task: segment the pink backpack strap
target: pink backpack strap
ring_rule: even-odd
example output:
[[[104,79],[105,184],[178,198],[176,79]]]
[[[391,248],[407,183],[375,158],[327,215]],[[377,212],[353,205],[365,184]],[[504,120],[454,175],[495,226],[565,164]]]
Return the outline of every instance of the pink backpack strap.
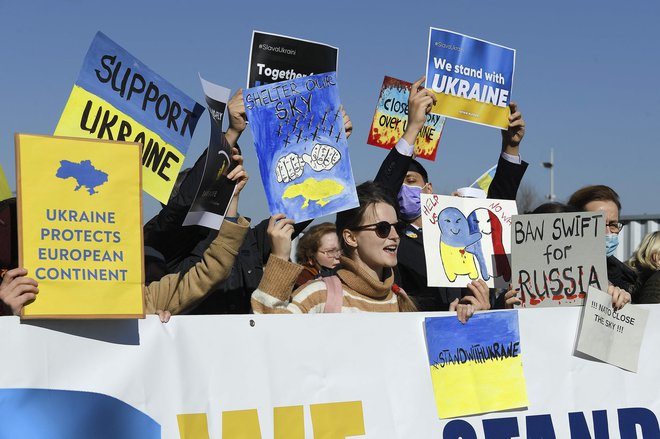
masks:
[[[322,280],[326,283],[327,296],[324,309],[324,313],[341,313],[343,302],[343,290],[340,279],[335,275],[332,276],[322,277]]]

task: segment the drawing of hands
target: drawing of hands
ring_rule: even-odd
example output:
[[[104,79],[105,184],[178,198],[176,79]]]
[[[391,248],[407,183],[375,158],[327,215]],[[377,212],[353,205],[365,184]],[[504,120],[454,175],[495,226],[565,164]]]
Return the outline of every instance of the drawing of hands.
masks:
[[[340,160],[341,156],[340,152],[335,148],[329,145],[323,144],[317,144],[312,148],[311,154],[303,154],[302,160],[310,166],[313,170],[318,172],[320,171],[332,169],[336,163]]]
[[[293,153],[290,153],[280,158],[277,163],[276,169],[275,169],[277,181],[280,182],[287,183],[302,176],[303,172],[304,164],[303,160],[297,155]]]

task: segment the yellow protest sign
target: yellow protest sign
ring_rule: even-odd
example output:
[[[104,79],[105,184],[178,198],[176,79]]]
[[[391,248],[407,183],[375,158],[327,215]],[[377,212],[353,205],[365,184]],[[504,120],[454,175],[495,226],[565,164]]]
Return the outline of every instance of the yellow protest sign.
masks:
[[[132,141],[144,144],[142,161],[143,165],[143,185],[146,191],[159,201],[166,204],[185,157],[178,149],[164,141],[159,135],[145,127],[129,116],[97,96],[78,86],[74,86],[55,131],[55,135],[62,136],[70,136],[94,139],[99,138]],[[109,120],[114,121],[110,127],[103,120]]]
[[[12,197],[11,190],[10,190],[8,182],[2,167],[0,164],[0,201],[7,199]]]
[[[16,134],[16,151],[20,265],[28,269],[28,275],[39,282],[39,293],[36,300],[24,308],[22,318],[85,318],[92,317],[115,318],[144,317],[143,284],[144,280],[141,191],[141,144],[134,143]]]
[[[167,202],[181,167],[195,128],[204,107],[171,84],[101,32],[98,32],[93,40],[54,134],[60,136],[69,136],[135,142],[142,144],[143,187],[145,191],[163,203]]]

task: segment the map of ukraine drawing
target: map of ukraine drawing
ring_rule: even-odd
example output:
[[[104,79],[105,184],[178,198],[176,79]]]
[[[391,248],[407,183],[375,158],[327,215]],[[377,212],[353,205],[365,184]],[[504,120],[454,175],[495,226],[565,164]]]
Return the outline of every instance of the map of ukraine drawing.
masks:
[[[65,180],[69,178],[72,178],[76,180],[77,185],[73,191],[77,191],[83,187],[85,187],[90,196],[99,192],[95,189],[108,181],[108,174],[94,167],[90,160],[83,160],[79,163],[66,160],[60,160],[60,166],[56,173],[56,177]]]

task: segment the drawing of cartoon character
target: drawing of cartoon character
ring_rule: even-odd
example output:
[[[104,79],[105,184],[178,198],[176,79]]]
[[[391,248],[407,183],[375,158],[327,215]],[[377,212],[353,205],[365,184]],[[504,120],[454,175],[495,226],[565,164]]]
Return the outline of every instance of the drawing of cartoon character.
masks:
[[[470,233],[480,232],[482,237],[479,241],[473,244],[471,251],[477,259],[481,275],[484,280],[488,280],[494,272],[493,271],[492,254],[493,256],[492,231],[490,212],[487,208],[477,208],[470,213],[467,218]]]
[[[438,218],[438,226],[441,232],[440,243],[440,253],[441,259],[446,276],[450,282],[455,282],[457,275],[467,275],[472,279],[477,279],[479,275],[475,264],[474,257],[470,250],[472,250],[471,246],[476,242],[480,240],[481,236],[480,232],[470,233],[466,217],[459,209],[452,207],[448,207],[441,211]]]
[[[509,282],[511,279],[511,268],[503,243],[502,225],[496,214],[489,210],[488,211],[492,231],[491,238],[493,251],[492,251],[494,263],[494,277],[502,277],[504,281]]]

